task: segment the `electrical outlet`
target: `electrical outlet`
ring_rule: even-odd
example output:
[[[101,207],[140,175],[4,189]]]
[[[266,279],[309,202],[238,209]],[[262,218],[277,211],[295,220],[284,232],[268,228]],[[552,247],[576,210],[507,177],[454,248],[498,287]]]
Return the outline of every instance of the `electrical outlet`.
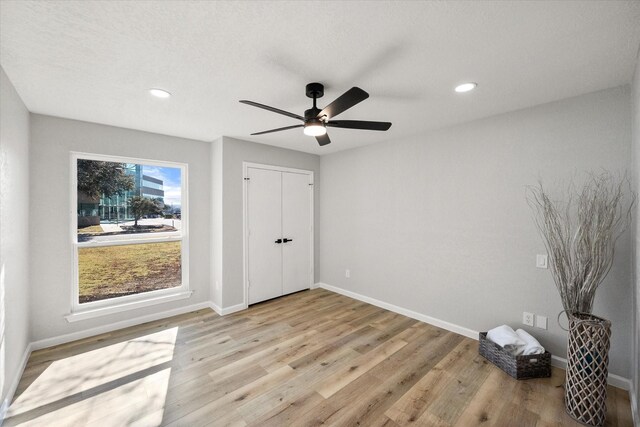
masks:
[[[535,327],[542,329],[547,329],[548,322],[548,318],[546,316],[536,315],[535,318]]]
[[[351,274],[350,276],[350,271],[351,270],[347,269],[345,271],[345,276],[346,278],[350,278]]]
[[[536,267],[538,268],[547,269],[548,267],[548,255],[546,254],[537,254],[536,259]]]
[[[523,312],[523,318],[522,323],[529,326],[534,326],[534,314],[529,312]]]

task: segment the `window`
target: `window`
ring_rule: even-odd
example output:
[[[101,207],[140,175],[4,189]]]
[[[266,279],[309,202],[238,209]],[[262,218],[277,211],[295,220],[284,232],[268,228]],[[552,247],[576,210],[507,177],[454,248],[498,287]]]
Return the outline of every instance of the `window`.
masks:
[[[107,314],[111,312],[188,296],[187,220],[186,209],[186,165],[182,164],[72,153],[73,194],[73,245],[75,265],[75,279],[72,291],[72,314],[66,318],[73,322],[79,313],[86,313],[78,317],[94,317],[86,314],[94,310]]]

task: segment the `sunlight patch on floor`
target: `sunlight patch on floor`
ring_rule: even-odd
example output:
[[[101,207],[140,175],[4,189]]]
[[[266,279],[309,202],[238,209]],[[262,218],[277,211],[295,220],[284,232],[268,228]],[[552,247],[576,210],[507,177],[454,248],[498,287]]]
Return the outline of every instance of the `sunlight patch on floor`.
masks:
[[[127,425],[150,411],[161,410],[158,423],[146,416],[144,425],[157,425],[161,421],[171,370],[167,363],[173,359],[178,327],[135,338],[55,361],[40,373],[38,365],[26,369],[25,375],[38,375],[23,393],[18,396],[9,409],[8,417],[29,420],[37,425],[49,425],[53,421],[66,425],[79,425],[96,422],[100,425]]]
[[[74,403],[51,412],[47,412],[30,421],[27,425],[66,426],[75,426],[92,425],[104,427],[109,426],[130,426],[134,425],[157,426],[161,424],[171,371],[170,367],[160,371],[142,378]]]

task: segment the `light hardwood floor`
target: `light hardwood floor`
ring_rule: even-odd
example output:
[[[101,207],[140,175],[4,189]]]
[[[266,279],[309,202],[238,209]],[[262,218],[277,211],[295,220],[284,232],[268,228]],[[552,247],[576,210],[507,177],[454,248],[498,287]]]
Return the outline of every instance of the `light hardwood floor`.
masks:
[[[11,407],[6,425],[79,426],[210,426],[235,425],[278,426],[295,425],[388,426],[405,425],[444,426],[578,426],[563,410],[563,371],[554,368],[552,378],[516,381],[478,355],[478,341],[318,288],[253,306],[248,310],[221,318],[211,310],[203,310],[109,333],[32,353]],[[628,393],[610,386],[608,393],[608,426],[631,426],[631,417]]]

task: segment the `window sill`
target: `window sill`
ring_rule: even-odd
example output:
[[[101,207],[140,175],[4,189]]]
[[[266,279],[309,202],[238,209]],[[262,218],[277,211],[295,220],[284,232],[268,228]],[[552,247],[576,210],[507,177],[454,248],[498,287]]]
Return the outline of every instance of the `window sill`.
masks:
[[[71,323],[83,320],[99,317],[122,312],[172,301],[180,300],[189,298],[192,295],[193,291],[182,291],[166,295],[153,297],[146,299],[129,302],[91,309],[71,313],[65,316],[67,322]]]

